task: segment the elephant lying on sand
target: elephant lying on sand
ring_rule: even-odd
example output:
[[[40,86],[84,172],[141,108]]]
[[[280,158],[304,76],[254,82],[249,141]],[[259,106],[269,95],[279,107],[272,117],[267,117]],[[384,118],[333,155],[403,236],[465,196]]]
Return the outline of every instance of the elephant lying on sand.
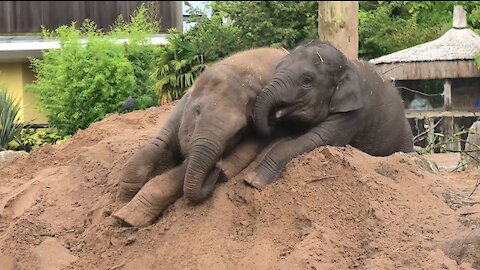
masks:
[[[210,66],[201,74],[192,87],[179,102],[158,135],[149,143],[137,151],[127,162],[119,185],[119,198],[123,201],[131,201],[113,215],[119,219],[134,226],[148,225],[168,205],[184,194],[188,201],[197,202],[206,199],[211,193],[219,177],[228,178],[233,177],[248,165],[255,157],[262,145],[261,141],[251,137],[253,129],[252,110],[256,96],[272,78],[276,64],[288,53],[280,49],[260,48],[234,54]]]
[[[277,65],[273,79],[257,97],[254,108],[254,120],[257,130],[264,135],[270,135],[276,123],[285,125],[288,121],[290,129],[297,126],[300,132],[292,139],[276,145],[264,158],[255,170],[246,176],[245,181],[255,187],[261,189],[276,179],[289,161],[299,155],[324,145],[343,146],[350,145],[372,155],[381,156],[389,155],[398,151],[413,152],[413,137],[405,113],[401,98],[395,87],[381,78],[370,65],[359,61],[350,61],[342,53],[329,43],[316,42],[312,41],[296,48]]]

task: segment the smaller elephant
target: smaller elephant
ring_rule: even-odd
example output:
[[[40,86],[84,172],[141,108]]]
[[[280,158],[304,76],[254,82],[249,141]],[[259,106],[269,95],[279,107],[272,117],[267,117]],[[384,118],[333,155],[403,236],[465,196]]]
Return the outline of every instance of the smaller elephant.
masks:
[[[147,182],[129,202],[113,214],[114,217],[121,221],[124,225],[138,227],[142,227],[150,225],[161,212],[183,195],[183,189],[184,179],[187,168],[187,163],[185,160],[182,164],[154,177]],[[251,137],[244,139],[225,156],[207,176],[205,182],[210,183],[215,183],[218,181],[224,182],[232,178],[249,165],[263,147],[267,146],[267,142],[262,140]]]
[[[296,130],[291,139],[275,146],[264,158],[255,170],[246,176],[245,181],[260,190],[276,179],[289,161],[301,154],[325,145],[338,146],[350,145],[373,156],[386,156],[398,151],[413,152],[413,136],[406,117],[401,97],[393,85],[384,81],[371,65],[360,61],[353,61],[346,58],[344,54],[328,42],[312,41],[297,47],[277,65],[273,79],[257,97],[254,107],[254,122],[258,131],[265,136],[271,135],[273,129],[284,127],[288,130]]]
[[[143,225],[148,223],[168,205],[183,195],[188,201],[196,203],[203,201],[213,192],[215,184],[219,178],[231,178],[247,166],[267,141],[254,138],[255,130],[253,126],[252,111],[256,96],[272,78],[276,64],[288,53],[283,50],[271,48],[257,48],[234,54],[214,63],[201,73],[192,86],[176,105],[169,118],[155,138],[137,151],[126,163],[119,184],[119,197],[122,202],[131,201],[113,215],[129,225]]]

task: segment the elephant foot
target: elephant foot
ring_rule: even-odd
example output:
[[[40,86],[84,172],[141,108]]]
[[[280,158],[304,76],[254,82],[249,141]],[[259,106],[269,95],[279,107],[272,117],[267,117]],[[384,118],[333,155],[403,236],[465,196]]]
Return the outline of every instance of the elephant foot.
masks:
[[[251,186],[259,190],[263,190],[269,183],[269,181],[265,179],[258,174],[254,171],[249,173],[245,176],[244,181]]]
[[[161,175],[159,175],[147,182],[133,198],[130,202],[114,213],[113,216],[123,223],[124,225],[138,227],[143,227],[152,224],[157,217],[171,204],[181,197],[183,193],[182,189],[184,176],[186,167],[185,163]]]
[[[145,211],[144,207],[139,206],[134,203],[128,203],[120,209],[111,215],[121,222],[122,226],[131,227],[145,227],[152,224],[157,216],[156,212]]]

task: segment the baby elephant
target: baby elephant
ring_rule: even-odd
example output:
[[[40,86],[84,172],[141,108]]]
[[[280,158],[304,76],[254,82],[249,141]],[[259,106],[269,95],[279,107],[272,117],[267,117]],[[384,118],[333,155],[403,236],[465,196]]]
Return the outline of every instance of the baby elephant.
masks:
[[[384,156],[398,151],[413,152],[413,137],[406,117],[402,100],[396,88],[383,80],[373,67],[363,62],[348,60],[342,53],[329,43],[316,42],[312,41],[296,48],[277,65],[274,77],[258,96],[254,108],[254,120],[257,130],[262,134],[268,136],[276,126],[287,125],[289,130],[294,129],[299,133],[293,135],[293,139],[278,144],[268,153],[253,172],[247,175],[245,181],[260,190],[276,179],[288,162],[299,155],[324,145],[339,146],[351,145],[371,155]]]
[[[263,145],[262,141],[252,137],[253,126],[252,111],[256,96],[272,78],[276,64],[288,53],[283,50],[270,48],[258,48],[237,53],[213,64],[203,71],[192,87],[179,102],[158,135],[149,143],[140,149],[127,161],[119,186],[119,199],[130,202],[113,215],[128,224],[136,226],[147,225],[169,205],[183,194],[190,202],[200,202],[210,195],[219,177],[228,178],[235,176],[251,162]]]

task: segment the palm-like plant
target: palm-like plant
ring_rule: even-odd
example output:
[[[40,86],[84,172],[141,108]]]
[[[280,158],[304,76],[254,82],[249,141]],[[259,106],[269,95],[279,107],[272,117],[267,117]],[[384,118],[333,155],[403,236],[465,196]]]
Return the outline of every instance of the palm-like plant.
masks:
[[[172,101],[181,98],[186,90],[190,87],[205,67],[203,55],[198,47],[193,43],[183,33],[173,33],[168,36],[169,44],[159,50],[159,56],[154,71],[152,75],[153,79],[157,81],[153,87],[159,98],[159,106]]]
[[[19,122],[20,111],[20,107],[19,102],[8,96],[6,89],[0,89],[0,150],[3,150],[7,148],[9,142],[13,140],[15,136],[19,134],[23,127],[23,123]]]

